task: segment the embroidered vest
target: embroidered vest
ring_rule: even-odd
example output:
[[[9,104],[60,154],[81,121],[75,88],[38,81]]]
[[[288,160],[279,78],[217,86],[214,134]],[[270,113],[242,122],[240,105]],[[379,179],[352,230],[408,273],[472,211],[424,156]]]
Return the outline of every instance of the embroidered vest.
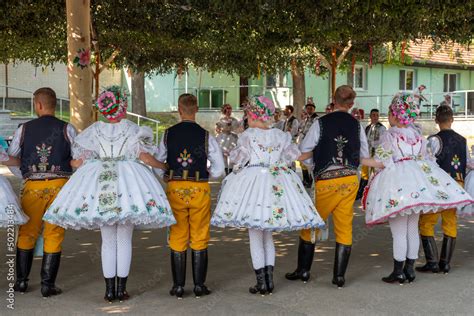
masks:
[[[167,148],[167,162],[169,169],[166,173],[166,177],[169,181],[176,180],[203,181],[208,181],[209,175],[207,168],[208,144],[209,133],[196,123],[189,121],[184,121],[166,129],[164,136],[164,142]]]
[[[466,148],[466,139],[462,136],[452,130],[444,130],[430,137],[437,137],[440,143],[440,148],[438,152],[434,153],[437,160],[438,165],[453,178],[458,181],[464,181],[466,173],[466,161],[467,157]]]
[[[375,148],[374,144],[378,141],[379,141],[381,134],[381,128],[385,127],[379,122],[375,123],[377,124],[371,124],[367,126],[366,125],[365,132],[367,136],[367,137],[369,148],[372,157],[375,153]]]
[[[69,177],[72,172],[70,162],[72,158],[71,153],[71,145],[67,135],[67,123],[60,120],[52,116],[43,116],[28,122],[23,125],[23,131],[21,143],[21,164],[20,169],[24,179],[48,179]]]
[[[318,144],[313,151],[314,173],[316,178],[325,171],[329,166],[340,166],[348,169],[357,170],[360,159],[360,126],[358,121],[349,114],[345,112],[336,111],[323,116],[317,121],[320,125],[320,136]]]
[[[292,116],[286,120],[284,130],[286,132],[291,132],[293,124],[293,123],[296,118],[295,116]]]

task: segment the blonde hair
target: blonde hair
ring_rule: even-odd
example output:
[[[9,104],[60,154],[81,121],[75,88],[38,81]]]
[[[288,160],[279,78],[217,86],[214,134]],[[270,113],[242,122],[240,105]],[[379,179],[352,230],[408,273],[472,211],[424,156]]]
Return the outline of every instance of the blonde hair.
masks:
[[[340,85],[336,90],[334,95],[334,99],[336,104],[349,106],[353,104],[356,96],[356,93],[351,86],[347,85]]]
[[[181,95],[180,95],[178,99],[178,107],[186,114],[191,115],[197,112],[198,108],[197,100],[196,96],[186,93]]]

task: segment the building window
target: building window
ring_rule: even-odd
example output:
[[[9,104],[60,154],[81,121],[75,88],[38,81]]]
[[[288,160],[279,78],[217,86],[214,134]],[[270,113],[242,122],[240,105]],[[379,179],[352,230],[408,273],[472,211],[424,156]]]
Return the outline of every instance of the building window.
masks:
[[[444,86],[443,91],[446,92],[451,92],[457,90],[457,74],[444,74]]]
[[[283,72],[281,72],[275,75],[267,75],[266,78],[266,86],[267,88],[284,87],[287,85],[287,77],[285,73]]]
[[[354,66],[353,83],[353,88],[356,90],[367,90],[366,77],[366,69],[364,66],[360,65],[356,65]]]
[[[413,91],[415,88],[415,71],[413,70],[400,70],[399,75],[399,89],[403,91]]]

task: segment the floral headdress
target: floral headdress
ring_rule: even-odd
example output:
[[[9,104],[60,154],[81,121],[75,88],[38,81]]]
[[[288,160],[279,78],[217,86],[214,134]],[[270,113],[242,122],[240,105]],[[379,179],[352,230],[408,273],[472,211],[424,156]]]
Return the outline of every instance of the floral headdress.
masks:
[[[415,121],[420,112],[417,106],[414,102],[414,98],[409,94],[405,93],[401,93],[396,95],[393,99],[391,104],[389,108],[392,115],[396,117],[402,125],[409,125]]]
[[[268,98],[264,96],[255,96],[250,99],[246,107],[247,115],[251,117],[255,120],[267,121],[274,115],[275,111],[275,107],[272,101]]]
[[[126,110],[128,105],[126,92],[122,90],[119,86],[114,85],[106,88],[101,93],[98,98],[96,102],[96,106],[99,112],[103,115],[109,120],[115,120],[122,117],[126,116]]]

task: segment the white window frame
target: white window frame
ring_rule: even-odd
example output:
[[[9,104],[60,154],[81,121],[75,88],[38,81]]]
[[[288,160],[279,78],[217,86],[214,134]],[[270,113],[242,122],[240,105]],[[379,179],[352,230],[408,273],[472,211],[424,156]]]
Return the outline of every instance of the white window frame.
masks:
[[[417,87],[416,82],[417,77],[416,70],[414,69],[402,68],[400,69],[399,70],[399,82],[400,80],[400,71],[405,71],[404,84],[404,86],[403,87],[399,87],[401,91],[404,91],[413,92],[416,88]],[[413,80],[412,89],[407,89],[407,72],[413,72]]]
[[[366,91],[368,90],[367,79],[367,67],[364,65],[356,65],[358,64],[354,65],[354,72],[352,75],[352,84],[355,91]],[[362,69],[362,87],[357,87],[355,86],[356,80],[356,73],[357,69]]]
[[[458,88],[458,84],[459,74],[457,73],[453,73],[447,72],[443,74],[443,92],[447,93],[450,92],[456,91]],[[452,91],[450,91],[451,76],[454,75],[455,77],[455,89]],[[447,90],[445,90],[444,83],[444,76],[446,76],[447,74],[448,78]]]

